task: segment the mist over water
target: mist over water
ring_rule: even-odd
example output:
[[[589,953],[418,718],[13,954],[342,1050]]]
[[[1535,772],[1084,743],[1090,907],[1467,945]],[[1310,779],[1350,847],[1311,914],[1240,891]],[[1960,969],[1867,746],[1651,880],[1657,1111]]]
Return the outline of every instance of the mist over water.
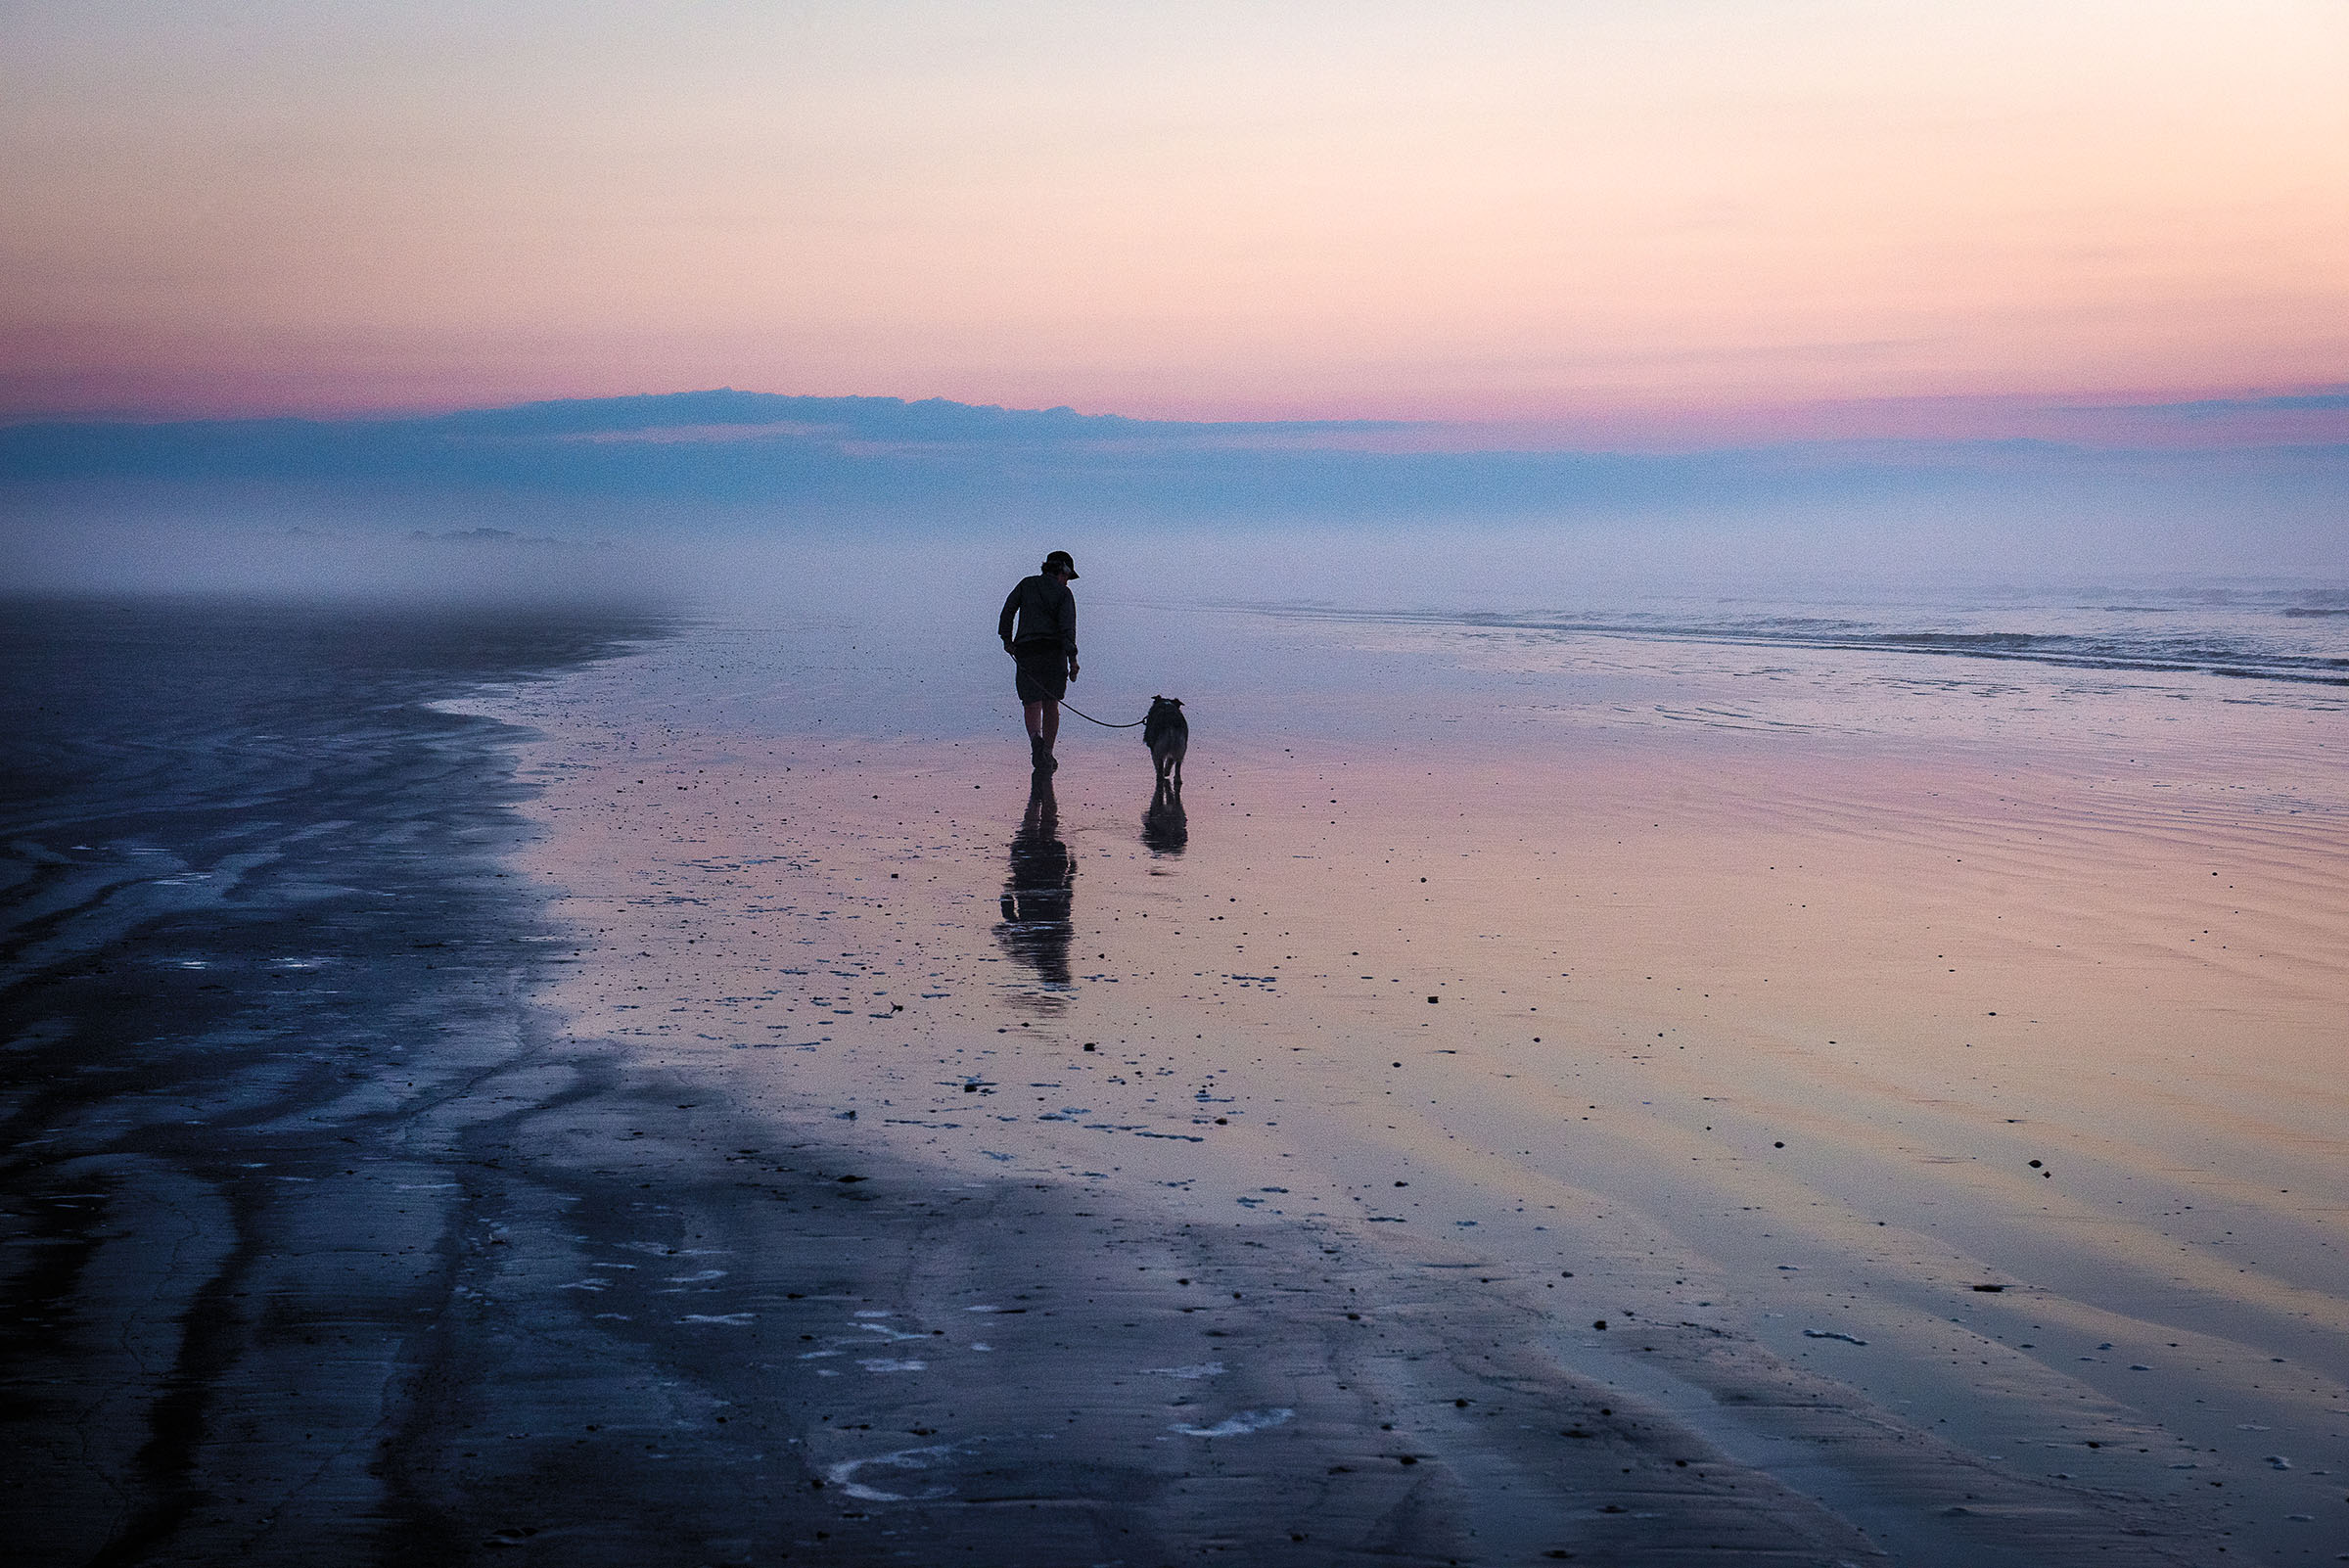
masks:
[[[1069,695],[1077,713],[1123,724],[1160,694],[1182,697],[1207,732],[1387,734],[1410,713],[1435,716],[1512,682],[1527,713],[1739,712],[1756,723],[1863,726],[1864,706],[1819,696],[1856,678],[1919,723],[1973,722],[1986,682],[2079,697],[2084,679],[2185,678],[2205,699],[2318,702],[2349,680],[2349,586],[2286,553],[2262,576],[2223,569],[2181,529],[2143,528],[2134,549],[2098,548],[2094,528],[2034,550],[2016,518],[1989,518],[1968,529],[1918,517],[1691,517],[1618,523],[1151,524],[1118,517],[1070,526],[1027,518],[898,517],[874,527],[687,505],[659,518],[530,503],[371,511],[344,496],[332,510],[216,500],[211,511],[21,515],[0,528],[9,588],[39,593],[192,593],[403,603],[619,604],[817,650],[787,687],[728,696],[769,723],[876,735],[990,735],[1004,727],[1009,676],[992,632],[1004,592],[1054,547],[1077,556],[1083,671]],[[1747,678],[1791,660],[1803,677]]]
[[[854,733],[981,734],[1002,727],[1010,678],[992,634],[1003,593],[1051,547],[1076,554],[1083,670],[1069,694],[1076,711],[1114,723],[1136,718],[1154,694],[1182,697],[1208,731],[1392,733],[1412,713],[1439,715],[1505,690],[1520,710],[1559,716],[1729,705],[1778,723],[1866,728],[1874,702],[1911,721],[1947,725],[2030,708],[2020,693],[2136,702],[2157,688],[2171,699],[2333,705],[2349,671],[2349,591],[2316,582],[2177,575],[2103,581],[1946,571],[1889,577],[1876,567],[1744,575],[1692,547],[1668,569],[1641,571],[1584,537],[1398,528],[1253,535],[995,530],[985,536],[831,539],[795,546],[709,542],[672,557],[701,617],[744,634],[818,640],[846,655],[837,666],[813,665],[789,700]],[[1074,720],[1078,743],[1107,739]],[[1856,681],[1869,696],[1828,701]]]
[[[506,527],[436,528],[378,517],[355,529],[338,520],[299,523],[246,516],[231,519],[88,518],[71,523],[0,520],[0,592],[42,595],[151,594],[243,595],[276,599],[379,599],[413,602],[543,601],[622,601],[653,607],[675,599],[684,587],[661,551],[606,540],[578,540]]]

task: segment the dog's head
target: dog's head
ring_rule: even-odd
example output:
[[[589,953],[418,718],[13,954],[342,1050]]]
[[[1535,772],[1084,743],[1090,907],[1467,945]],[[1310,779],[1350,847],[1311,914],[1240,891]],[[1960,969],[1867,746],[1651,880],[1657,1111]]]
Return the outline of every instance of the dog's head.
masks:
[[[1160,696],[1154,696],[1150,711],[1150,716],[1167,716],[1180,710],[1183,706],[1180,700]]]

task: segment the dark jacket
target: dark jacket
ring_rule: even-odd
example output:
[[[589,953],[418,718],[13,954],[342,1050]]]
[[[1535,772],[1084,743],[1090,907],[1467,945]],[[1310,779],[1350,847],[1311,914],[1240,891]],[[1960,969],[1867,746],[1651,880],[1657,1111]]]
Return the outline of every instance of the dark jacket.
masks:
[[[1063,656],[1073,660],[1078,656],[1076,601],[1069,586],[1038,574],[1021,580],[1006,598],[999,619],[999,637],[1017,650],[1037,652],[1056,646]]]

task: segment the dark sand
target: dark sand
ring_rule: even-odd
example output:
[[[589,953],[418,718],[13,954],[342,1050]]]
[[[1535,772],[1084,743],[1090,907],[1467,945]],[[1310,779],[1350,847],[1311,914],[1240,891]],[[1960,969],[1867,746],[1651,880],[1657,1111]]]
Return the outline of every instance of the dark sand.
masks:
[[[596,618],[351,624],[290,614],[82,608],[11,614],[12,724],[40,739],[9,798],[6,1528],[36,1562],[921,1563],[2255,1562],[2157,1418],[2003,1349],[1998,1392],[1932,1380],[1917,1328],[2020,1305],[2105,1327],[2068,1292],[1980,1264],[2004,1198],[1981,1186],[1982,1233],[1955,1239],[1918,1212],[1964,1190],[1932,1185],[1861,1242],[1804,1206],[1921,1153],[1787,1086],[1819,1080],[1756,994],[1768,942],[1731,955],[1727,1054],[1666,1065],[1628,1041],[1715,1015],[1641,997],[1632,970],[1660,951],[1654,906],[1568,965],[1592,991],[1539,1004],[1564,1027],[1535,1052],[1517,944],[1482,956],[1486,908],[1527,908],[1539,801],[1480,810],[1472,837],[1513,864],[1420,920],[1349,878],[1460,854],[1395,770],[1362,765],[1348,833],[1248,827],[1306,805],[1343,755],[1197,767],[1184,822],[1145,808],[1147,765],[1105,750],[1041,805],[993,752],[773,741],[671,698],[743,680],[736,650],[516,691],[515,680],[590,661],[646,629]],[[1843,1171],[1781,1170],[1633,1109],[1669,1080],[1749,1142],[1805,1127]],[[1939,1411],[2027,1423],[2059,1462],[1995,1460]],[[1882,1289],[1830,1304],[1771,1261],[1797,1258],[1819,1278],[1860,1259]],[[492,684],[546,735],[421,704]],[[1770,1247],[1705,1216],[1724,1191],[1786,1214]],[[1720,839],[1638,863],[1673,890],[1719,868]],[[1582,774],[1589,822],[1629,830],[1662,765],[1621,802]],[[1907,1016],[1868,1005],[1869,954],[1834,990],[1872,1030]],[[1806,1357],[1900,1353],[1884,1388]],[[1203,907],[1213,895],[1273,941],[1253,959]],[[1411,1073],[1458,1072],[1420,1109],[1390,1104]],[[1990,1118],[1942,1096],[1987,1166]],[[1703,1182],[1676,1194],[1658,1173],[1702,1159]],[[1582,892],[1613,889],[1580,841]],[[1974,1323],[1964,1353],[2017,1336]]]

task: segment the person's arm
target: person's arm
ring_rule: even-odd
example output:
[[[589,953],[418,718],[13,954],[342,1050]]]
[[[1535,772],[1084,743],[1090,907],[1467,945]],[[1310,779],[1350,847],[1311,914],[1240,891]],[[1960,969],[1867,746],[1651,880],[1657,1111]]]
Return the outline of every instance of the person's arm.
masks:
[[[999,638],[1008,652],[1012,645],[1015,617],[1021,597],[1020,586],[1015,584],[1004,603],[999,616],[998,628]]]
[[[1077,677],[1079,669],[1077,635],[1077,608],[1073,593],[1063,582],[1062,640],[1071,680]]]

